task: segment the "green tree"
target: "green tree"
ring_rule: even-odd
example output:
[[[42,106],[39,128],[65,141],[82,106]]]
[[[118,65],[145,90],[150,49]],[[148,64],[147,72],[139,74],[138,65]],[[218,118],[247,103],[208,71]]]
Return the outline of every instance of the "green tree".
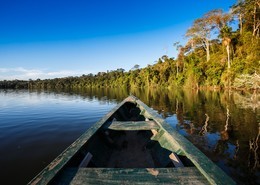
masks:
[[[227,26],[225,26],[221,29],[220,34],[221,39],[222,37],[222,44],[226,47],[227,57],[228,64],[228,68],[229,70],[231,65],[230,58],[230,50],[231,36],[231,32],[232,28]]]
[[[190,44],[191,42],[193,46],[201,47],[201,46],[205,49],[207,61],[211,60],[210,59],[210,44],[211,32],[213,28],[214,27],[210,24],[209,23],[206,17],[201,18],[197,19],[196,19],[193,23],[192,27],[188,29],[186,33],[186,37],[190,38]]]

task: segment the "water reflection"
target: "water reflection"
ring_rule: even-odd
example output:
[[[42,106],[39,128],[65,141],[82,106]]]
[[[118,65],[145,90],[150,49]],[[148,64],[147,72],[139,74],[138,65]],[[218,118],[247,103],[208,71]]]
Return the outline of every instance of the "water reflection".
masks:
[[[171,89],[93,89],[82,91],[77,92],[84,96],[96,97],[101,101],[114,101],[119,102],[130,94],[135,95],[149,106],[156,110],[175,128],[199,148],[225,171],[235,180],[240,184],[251,184],[260,183],[259,164],[259,115],[260,95],[255,92],[251,94],[243,92],[229,91],[222,92],[218,91],[207,91]]]
[[[254,110],[256,112],[260,107],[260,94],[255,91],[252,93],[247,93],[243,92],[237,93],[239,92],[234,92],[234,101],[237,106],[245,109],[249,109],[247,108]]]
[[[240,184],[260,184],[259,146],[260,138],[260,116],[259,111],[260,101],[260,95],[255,92],[251,93],[226,91],[227,92],[213,91],[202,91],[186,89],[115,89],[117,88],[110,89],[106,88],[102,89],[90,88],[85,89],[56,91],[48,92],[37,91],[1,92],[2,98],[4,98],[12,93],[15,100],[19,100],[20,94],[29,96],[32,103],[43,102],[40,100],[51,101],[56,98],[52,105],[54,108],[56,103],[61,103],[63,107],[68,107],[62,112],[63,116],[78,110],[83,115],[88,111],[87,115],[92,115],[101,105],[107,110],[116,104],[120,102],[131,93],[136,96],[149,106],[158,111],[169,123],[194,144],[216,163],[236,181]],[[6,109],[6,101],[0,101],[5,103],[0,105],[0,109]],[[95,104],[84,105],[88,102],[99,102]],[[79,116],[75,114],[71,119],[74,119]],[[60,110],[60,105],[55,107]],[[82,102],[82,104],[77,104],[77,102]],[[48,110],[52,107],[47,106]],[[54,120],[47,120],[50,122]]]

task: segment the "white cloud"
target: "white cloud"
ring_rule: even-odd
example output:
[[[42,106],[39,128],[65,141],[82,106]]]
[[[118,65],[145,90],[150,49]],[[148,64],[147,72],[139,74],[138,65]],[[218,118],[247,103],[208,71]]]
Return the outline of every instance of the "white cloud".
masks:
[[[72,76],[80,76],[83,74],[87,74],[90,72],[84,71],[77,71],[69,70],[53,71],[34,69],[28,69],[21,67],[17,67],[19,68],[0,68],[0,80],[12,80],[16,79],[23,80],[33,79],[34,80],[39,78],[40,79],[47,79],[63,77]]]
[[[5,73],[9,71],[9,69],[5,68],[0,68],[0,73]]]

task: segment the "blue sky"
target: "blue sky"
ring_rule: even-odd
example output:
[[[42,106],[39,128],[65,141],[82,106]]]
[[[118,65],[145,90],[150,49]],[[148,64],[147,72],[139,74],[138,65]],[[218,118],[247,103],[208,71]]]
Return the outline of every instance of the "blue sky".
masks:
[[[94,73],[121,68],[128,70],[132,68],[136,63],[145,68],[148,64],[152,64],[160,57],[166,54],[171,57],[176,57],[176,52],[173,46],[174,42],[179,41],[184,42],[184,35],[187,29],[191,26],[193,21],[212,9],[222,9],[227,12],[230,6],[237,2],[234,0],[188,0],[184,1],[174,0],[80,0],[0,0],[0,80],[24,79],[24,80],[41,78],[40,79],[70,76],[80,76],[83,74]]]

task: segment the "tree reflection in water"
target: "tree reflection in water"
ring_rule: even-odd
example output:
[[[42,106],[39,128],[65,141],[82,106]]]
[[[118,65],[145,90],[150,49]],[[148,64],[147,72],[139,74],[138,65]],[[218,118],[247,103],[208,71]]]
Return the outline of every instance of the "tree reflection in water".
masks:
[[[70,90],[66,93],[72,94],[75,93],[89,99],[93,98],[98,99],[101,103],[120,102],[130,94],[135,95],[145,103],[157,111],[175,128],[201,150],[235,180],[239,184],[260,184],[259,147],[259,126],[260,122],[259,118],[260,96],[257,92],[250,93],[234,91],[203,91],[187,89],[183,90],[178,88],[174,89],[96,89],[92,88],[90,89],[83,89],[74,91]]]

